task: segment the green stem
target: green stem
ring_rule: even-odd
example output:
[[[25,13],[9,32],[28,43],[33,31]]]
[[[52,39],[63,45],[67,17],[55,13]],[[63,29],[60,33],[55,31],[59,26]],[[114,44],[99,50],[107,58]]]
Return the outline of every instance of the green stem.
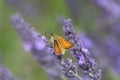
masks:
[[[75,72],[77,73],[73,74],[80,80],[84,80],[78,75],[78,69],[77,71],[78,67]]]
[[[79,80],[83,80],[78,74],[74,74]]]

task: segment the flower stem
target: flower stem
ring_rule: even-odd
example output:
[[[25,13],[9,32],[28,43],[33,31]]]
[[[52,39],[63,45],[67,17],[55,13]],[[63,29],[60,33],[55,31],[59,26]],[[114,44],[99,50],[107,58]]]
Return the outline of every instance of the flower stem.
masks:
[[[83,80],[78,74],[74,74],[74,76],[76,76],[79,80]]]

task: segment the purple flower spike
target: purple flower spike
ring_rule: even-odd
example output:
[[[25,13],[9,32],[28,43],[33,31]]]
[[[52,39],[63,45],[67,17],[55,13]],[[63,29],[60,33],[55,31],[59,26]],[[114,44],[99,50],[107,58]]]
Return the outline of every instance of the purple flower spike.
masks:
[[[89,51],[87,50],[89,49],[84,48],[82,44],[81,45],[81,41],[78,36],[79,36],[79,35],[75,33],[73,26],[70,19],[64,21],[65,23],[63,27],[63,32],[64,30],[65,35],[68,40],[73,42],[74,44],[74,46],[71,50],[71,52],[72,56],[78,60],[78,64],[81,69],[85,71],[84,72],[88,74],[91,78],[93,80],[99,80],[99,79],[101,75],[101,71],[99,69],[98,71],[97,64],[97,63],[94,58],[92,58]]]
[[[14,77],[14,76],[10,71],[0,64],[0,80],[16,80],[18,79]]]
[[[12,19],[13,26],[16,30],[18,33],[24,44],[24,46],[27,51],[31,51],[33,55],[33,58],[37,60],[47,73],[48,73],[49,77],[50,80],[59,80],[61,77],[61,72],[59,68],[58,67],[59,65],[57,61],[55,56],[49,54],[47,53],[52,53],[54,52],[52,47],[49,47],[46,39],[45,36],[41,36],[40,34],[35,31],[35,29],[31,28],[30,29],[30,24],[26,24],[24,20],[23,20],[19,14],[15,14],[17,15],[13,15],[11,21]]]
[[[61,64],[63,67],[62,66],[63,70],[61,71],[65,71],[64,72],[67,77],[74,77],[76,73],[77,68],[77,64],[72,63],[72,60],[68,58],[68,59],[62,62]]]
[[[74,32],[73,25],[71,23],[71,19],[69,19],[64,21],[65,23],[65,24],[63,28],[64,34],[65,32],[66,39],[71,40],[71,38],[75,37],[72,35],[76,34]]]

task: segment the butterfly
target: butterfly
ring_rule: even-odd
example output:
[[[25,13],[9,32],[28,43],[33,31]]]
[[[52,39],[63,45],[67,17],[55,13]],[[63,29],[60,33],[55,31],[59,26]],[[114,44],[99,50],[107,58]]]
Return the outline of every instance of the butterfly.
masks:
[[[65,50],[70,48],[73,47],[73,43],[60,36],[53,34],[51,34],[51,42],[53,42],[53,44],[54,50],[56,55],[60,55],[64,54]]]

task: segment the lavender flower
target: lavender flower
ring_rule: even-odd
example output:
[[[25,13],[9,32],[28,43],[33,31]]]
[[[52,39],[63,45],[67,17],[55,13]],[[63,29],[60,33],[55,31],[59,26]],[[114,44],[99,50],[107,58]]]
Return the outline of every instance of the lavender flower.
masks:
[[[0,64],[0,80],[17,80],[15,77],[10,71]]]
[[[26,24],[24,20],[21,18],[19,14],[15,14],[17,15],[13,15],[11,19],[13,24],[13,26],[16,30],[18,33],[24,44],[23,44],[25,48],[27,51],[31,51],[33,55],[33,58],[37,60],[44,69],[48,74],[50,79],[53,80],[59,80],[61,77],[61,72],[58,67],[59,65],[55,57],[55,56],[48,54],[48,53],[53,51],[53,48],[52,48],[47,45],[47,41],[45,37],[46,36],[42,36],[38,33],[32,28],[30,28],[30,24]]]
[[[75,34],[75,32],[73,28],[73,26],[70,19],[66,20],[65,19],[65,23],[63,27],[63,30],[65,34],[66,38],[74,43],[74,48],[72,48],[71,53],[75,59],[76,58],[78,60],[78,64],[80,68],[84,70],[84,72],[88,74],[91,78],[91,79],[96,80],[98,80],[99,79],[101,75],[100,76],[101,71],[99,71],[97,67],[97,63],[94,59],[94,58],[91,57],[89,51],[86,49],[81,45],[81,41],[79,39],[77,34]]]

